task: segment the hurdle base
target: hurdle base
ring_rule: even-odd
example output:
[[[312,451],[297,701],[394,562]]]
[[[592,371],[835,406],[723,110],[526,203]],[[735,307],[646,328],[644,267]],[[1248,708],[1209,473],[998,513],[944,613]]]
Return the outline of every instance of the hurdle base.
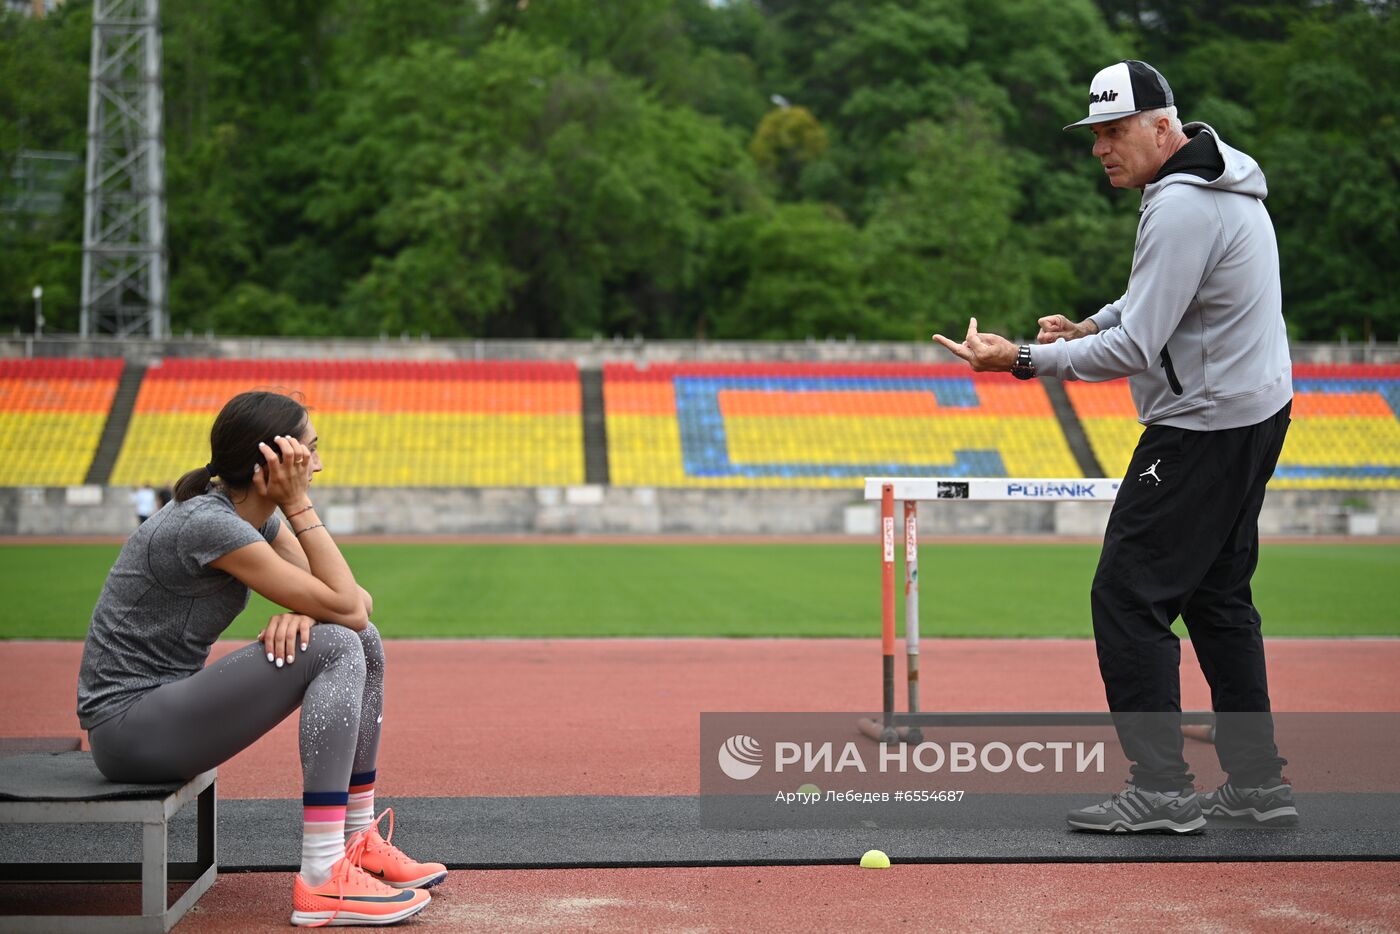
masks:
[[[885,726],[881,721],[869,717],[857,720],[857,727],[862,734],[873,741],[886,744],[895,743],[917,743],[923,740],[922,731],[917,727],[904,726],[891,728]]]

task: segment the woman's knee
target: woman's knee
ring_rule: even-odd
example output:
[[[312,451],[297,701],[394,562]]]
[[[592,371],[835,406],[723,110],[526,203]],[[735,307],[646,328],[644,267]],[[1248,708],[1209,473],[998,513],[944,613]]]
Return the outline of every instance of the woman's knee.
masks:
[[[384,654],[381,636],[373,622],[368,622],[364,630],[357,633],[362,649],[367,660],[372,664],[376,662],[382,665]]]
[[[314,661],[344,663],[363,672],[366,665],[366,654],[358,634],[350,629],[336,624],[322,623],[311,628],[307,649],[303,654],[308,655]]]

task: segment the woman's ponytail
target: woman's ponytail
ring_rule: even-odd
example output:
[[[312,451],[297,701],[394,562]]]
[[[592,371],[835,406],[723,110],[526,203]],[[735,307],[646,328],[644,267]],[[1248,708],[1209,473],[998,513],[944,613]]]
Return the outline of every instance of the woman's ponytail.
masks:
[[[183,502],[206,492],[215,474],[212,463],[190,471],[181,476],[174,489],[174,498],[176,502]]]

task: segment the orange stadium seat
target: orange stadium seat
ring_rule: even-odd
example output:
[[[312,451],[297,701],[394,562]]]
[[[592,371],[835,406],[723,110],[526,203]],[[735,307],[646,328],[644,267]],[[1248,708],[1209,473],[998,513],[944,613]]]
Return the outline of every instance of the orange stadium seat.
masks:
[[[0,486],[69,486],[83,483],[98,446],[123,368],[123,361],[75,358],[0,360]]]
[[[168,360],[147,372],[111,482],[118,484],[171,480],[208,459],[208,432],[219,407],[239,392],[259,388],[299,393],[311,411],[327,468],[317,482],[342,486],[525,486],[581,484],[584,480],[581,405],[578,372],[574,363],[271,360]]]

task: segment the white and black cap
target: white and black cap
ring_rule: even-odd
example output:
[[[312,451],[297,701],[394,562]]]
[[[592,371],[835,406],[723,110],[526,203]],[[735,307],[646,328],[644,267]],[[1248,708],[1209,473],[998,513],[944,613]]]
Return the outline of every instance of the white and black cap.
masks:
[[[1137,113],[1173,106],[1174,96],[1166,80],[1153,66],[1141,61],[1126,60],[1107,67],[1097,73],[1092,81],[1089,98],[1089,116],[1064,128],[1065,130],[1114,120]]]

